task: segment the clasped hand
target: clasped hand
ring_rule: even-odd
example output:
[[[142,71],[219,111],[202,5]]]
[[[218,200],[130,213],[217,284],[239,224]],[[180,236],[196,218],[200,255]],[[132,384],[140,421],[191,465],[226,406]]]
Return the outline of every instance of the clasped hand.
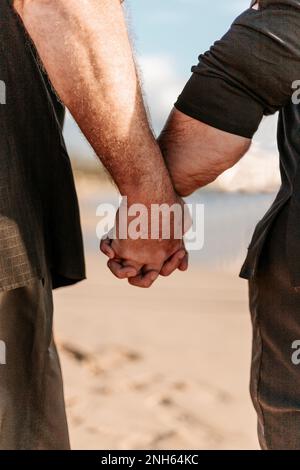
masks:
[[[101,240],[100,249],[109,259],[107,265],[111,272],[119,279],[127,279],[131,285],[143,288],[148,288],[155,282],[159,275],[168,276],[178,269],[184,272],[188,267],[188,254],[185,248],[183,237],[191,225],[191,219],[187,207],[177,195],[167,204],[163,204],[161,211],[157,211],[157,205],[149,204],[146,209],[146,215],[141,213],[140,203],[138,207],[139,217],[133,217],[132,212],[126,207],[125,217],[122,203],[116,215],[114,228]],[[154,207],[156,205],[156,211],[153,215]],[[132,231],[132,223],[136,230]],[[124,232],[124,222],[126,226]]]

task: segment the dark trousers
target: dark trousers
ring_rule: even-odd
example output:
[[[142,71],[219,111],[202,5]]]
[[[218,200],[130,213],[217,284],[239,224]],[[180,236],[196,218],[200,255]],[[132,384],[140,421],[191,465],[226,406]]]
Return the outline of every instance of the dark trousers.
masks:
[[[276,220],[270,232],[261,257],[256,277],[250,281],[250,305],[253,327],[253,345],[251,379],[251,395],[258,417],[258,429],[260,444],[263,449],[276,450],[300,450],[300,367],[295,360],[295,341],[300,340],[300,291],[291,287],[290,278],[285,248],[288,206],[286,206]]]
[[[52,325],[53,309],[51,281],[49,277],[43,280],[36,279],[26,286],[0,293],[0,333],[1,349],[0,382],[0,449],[11,449],[16,450],[25,449],[44,450],[69,449],[69,438],[64,403],[62,382],[60,365],[52,333]]]

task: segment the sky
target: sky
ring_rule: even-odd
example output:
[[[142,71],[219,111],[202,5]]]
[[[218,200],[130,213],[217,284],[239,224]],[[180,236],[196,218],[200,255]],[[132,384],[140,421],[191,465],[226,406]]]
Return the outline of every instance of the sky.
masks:
[[[152,123],[155,132],[159,133],[177,97],[190,75],[191,66],[196,63],[198,55],[206,51],[214,41],[218,39],[227,31],[235,17],[249,7],[250,0],[125,0],[125,7],[128,26],[137,61],[139,66],[143,89],[150,111]],[[271,155],[276,155],[276,117],[265,119],[255,139],[255,152]],[[81,156],[92,153],[69,116],[66,125],[65,136],[70,153]]]
[[[171,0],[127,0],[127,6],[131,20],[131,28],[134,32],[135,38],[135,47],[139,55],[169,57],[173,61],[178,73],[183,77],[187,78],[191,66],[197,59],[198,55],[208,49],[213,42],[224,34],[236,16],[249,6],[249,0]]]

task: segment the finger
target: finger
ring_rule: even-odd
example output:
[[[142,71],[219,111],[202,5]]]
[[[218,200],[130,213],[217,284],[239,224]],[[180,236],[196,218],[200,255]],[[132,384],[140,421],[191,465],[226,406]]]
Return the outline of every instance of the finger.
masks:
[[[103,238],[100,243],[100,249],[105,255],[111,259],[112,259],[115,257],[115,253],[111,246],[111,240],[108,238]]]
[[[186,251],[186,253],[179,266],[178,267],[179,270],[182,271],[186,271],[188,269],[189,263],[189,255]]]
[[[120,261],[113,260],[109,260],[107,264],[108,267],[113,274],[119,279],[124,279],[132,277],[137,276],[137,272],[135,268],[128,266],[123,267]]]
[[[129,279],[128,280],[129,284],[134,285],[132,286],[143,288],[149,288],[155,282],[159,275],[159,272],[154,270],[150,270],[152,271],[149,271],[145,274],[142,273]]]
[[[135,269],[137,274],[142,270],[143,266],[143,265],[135,261],[123,259],[122,262],[123,267],[130,267]]]
[[[181,264],[181,263],[186,255],[186,253],[184,249],[180,249],[167,260],[164,264],[161,270],[160,274],[165,277],[166,277],[172,274]]]

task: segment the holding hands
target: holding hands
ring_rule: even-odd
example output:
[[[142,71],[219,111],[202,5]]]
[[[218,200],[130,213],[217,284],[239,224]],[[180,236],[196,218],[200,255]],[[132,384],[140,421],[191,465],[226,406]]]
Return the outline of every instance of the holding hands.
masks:
[[[144,196],[142,204],[139,197],[130,198],[130,204],[122,202],[116,216],[114,229],[101,241],[100,248],[103,253],[108,256],[108,267],[115,276],[120,279],[127,279],[130,284],[138,287],[149,288],[155,281],[159,275],[168,276],[177,269],[184,271],[188,268],[188,255],[184,245],[183,236],[190,226],[190,216],[182,200],[173,192],[167,197],[158,202],[157,193],[153,198],[151,204]]]

